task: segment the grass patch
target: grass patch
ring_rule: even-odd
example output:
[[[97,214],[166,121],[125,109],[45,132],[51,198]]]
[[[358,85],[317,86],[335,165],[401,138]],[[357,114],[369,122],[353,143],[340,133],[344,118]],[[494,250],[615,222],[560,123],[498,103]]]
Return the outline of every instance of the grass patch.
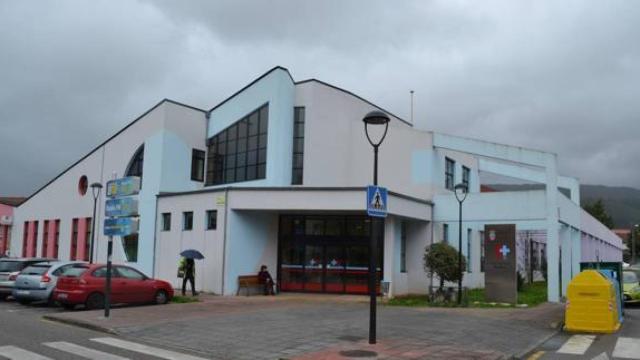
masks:
[[[199,299],[195,297],[191,297],[185,296],[176,295],[172,298],[171,303],[183,304],[186,303],[190,303],[199,302]]]
[[[547,282],[535,282],[531,284],[525,284],[520,292],[518,292],[518,305],[525,305],[529,307],[538,305],[547,301]],[[393,298],[389,300],[387,304],[393,306],[424,307],[458,307],[457,302],[446,302],[430,303],[427,295],[407,295]],[[506,304],[490,303],[485,300],[485,294],[484,289],[470,289],[467,294],[468,298],[465,306],[464,302],[461,307],[472,307],[491,308],[514,307],[516,304]]]

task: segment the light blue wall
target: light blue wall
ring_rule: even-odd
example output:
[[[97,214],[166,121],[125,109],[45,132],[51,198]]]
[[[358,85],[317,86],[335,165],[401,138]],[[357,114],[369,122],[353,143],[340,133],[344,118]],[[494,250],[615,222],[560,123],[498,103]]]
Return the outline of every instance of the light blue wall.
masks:
[[[431,159],[430,150],[423,149],[413,151],[411,159],[411,172],[412,182],[415,184],[427,184],[429,181],[429,169],[431,169]]]
[[[138,196],[139,204],[140,224],[138,246],[138,259],[137,263],[131,263],[137,268],[149,275],[152,274],[153,268],[154,246],[156,199],[156,195],[160,191],[162,162],[163,132],[161,131],[145,139],[142,188]],[[124,255],[124,249],[121,250]],[[117,174],[121,176],[125,174]]]
[[[208,124],[208,138],[213,136],[266,103],[269,103],[269,120],[266,179],[253,181],[234,183],[233,186],[291,186],[293,129],[293,111],[295,99],[295,86],[286,70],[276,69],[260,80],[212,112]]]
[[[163,130],[162,158],[162,162],[160,190],[165,192],[178,191],[186,191],[198,189],[202,183],[191,181],[191,175],[192,147],[171,131]]]
[[[228,238],[226,248],[226,257],[224,295],[232,295],[236,293],[237,289],[237,276],[242,275],[255,274],[268,247],[274,239],[270,239],[270,228],[277,219],[277,214],[273,213],[257,212],[245,212],[232,210],[229,212],[228,227]],[[274,268],[270,266],[273,278],[275,278]]]

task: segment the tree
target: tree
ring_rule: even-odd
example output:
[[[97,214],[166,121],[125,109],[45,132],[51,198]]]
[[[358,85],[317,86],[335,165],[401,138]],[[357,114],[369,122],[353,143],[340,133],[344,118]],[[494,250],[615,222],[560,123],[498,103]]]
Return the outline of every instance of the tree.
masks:
[[[460,271],[458,263],[458,251],[453,247],[445,243],[439,242],[441,243],[434,243],[426,248],[423,258],[425,271],[431,275],[435,274],[440,280],[439,290],[442,291],[444,286],[444,281],[455,282],[462,278],[464,270],[466,267],[466,260],[464,256],[462,256],[462,272]]]
[[[599,221],[610,229],[614,227],[613,219],[607,212],[603,203],[602,199],[598,199],[597,201],[593,202],[588,202],[583,205],[583,209],[586,211]]]

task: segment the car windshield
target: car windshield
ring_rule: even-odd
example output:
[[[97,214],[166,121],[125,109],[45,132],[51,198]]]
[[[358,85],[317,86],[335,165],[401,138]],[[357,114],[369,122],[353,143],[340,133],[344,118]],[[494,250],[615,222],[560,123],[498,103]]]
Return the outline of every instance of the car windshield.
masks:
[[[0,261],[0,272],[13,272],[20,271],[21,267],[21,263],[17,261]]]
[[[80,277],[88,268],[87,266],[77,265],[78,266],[73,266],[65,268],[62,273],[61,276],[72,277]]]
[[[634,283],[638,282],[638,279],[637,275],[633,272],[623,272],[623,282],[626,283]]]
[[[52,266],[48,264],[36,264],[28,267],[23,270],[22,270],[21,274],[26,275],[41,275],[47,272],[47,270]]]

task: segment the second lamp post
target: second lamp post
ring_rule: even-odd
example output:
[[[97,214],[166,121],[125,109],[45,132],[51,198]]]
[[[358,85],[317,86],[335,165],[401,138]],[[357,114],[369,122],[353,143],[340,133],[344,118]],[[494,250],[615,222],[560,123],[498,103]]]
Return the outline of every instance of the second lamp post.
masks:
[[[466,198],[468,191],[468,186],[464,183],[458,183],[454,188],[455,197],[459,203],[459,227],[458,231],[459,235],[458,248],[458,266],[459,274],[458,285],[457,302],[459,306],[461,304],[462,296],[462,277],[463,273],[462,264],[462,204]],[[466,240],[469,241],[469,239]]]
[[[95,239],[96,217],[96,211],[97,199],[99,198],[100,192],[103,187],[101,183],[96,182],[90,185],[94,201],[93,208],[93,216],[91,224],[92,228],[91,233],[90,249],[89,260],[89,264],[93,263],[94,243]]]

